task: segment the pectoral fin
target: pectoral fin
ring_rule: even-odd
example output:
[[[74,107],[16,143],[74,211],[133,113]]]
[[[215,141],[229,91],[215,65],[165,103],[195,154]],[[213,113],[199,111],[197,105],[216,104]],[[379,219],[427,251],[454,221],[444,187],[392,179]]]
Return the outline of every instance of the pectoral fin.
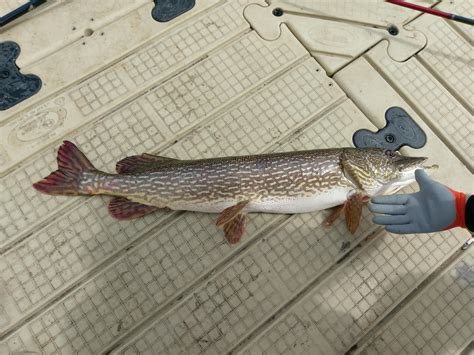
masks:
[[[240,241],[241,238],[245,231],[245,225],[246,215],[242,212],[245,207],[250,201],[244,201],[236,204],[236,205],[226,208],[219,216],[216,223],[217,226],[223,226],[224,231],[226,239],[228,240],[230,244],[234,244]]]
[[[323,222],[323,224],[325,227],[329,227],[333,225],[337,218],[342,214],[344,210],[345,204],[341,204],[343,205],[336,206],[330,209],[330,213]]]
[[[117,173],[122,174],[134,174],[147,171],[153,170],[162,166],[168,164],[179,161],[180,160],[145,153],[140,155],[130,156],[123,159],[116,163],[116,169]]]
[[[154,212],[159,209],[158,207],[146,205],[134,202],[122,197],[115,197],[109,202],[108,209],[110,214],[115,218],[121,220],[127,220],[141,217],[149,214]]]
[[[355,193],[349,196],[344,206],[345,217],[346,221],[346,225],[351,234],[355,233],[359,226],[362,214],[362,208],[364,204],[368,201],[367,195],[363,193]]]

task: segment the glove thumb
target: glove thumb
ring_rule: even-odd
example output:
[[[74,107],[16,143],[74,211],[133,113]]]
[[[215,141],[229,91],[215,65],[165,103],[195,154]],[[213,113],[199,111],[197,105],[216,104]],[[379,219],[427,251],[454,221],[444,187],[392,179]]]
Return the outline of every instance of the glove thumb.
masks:
[[[426,188],[430,185],[432,184],[432,180],[426,172],[426,171],[422,169],[419,169],[415,171],[415,178],[420,188],[420,190],[422,190]]]

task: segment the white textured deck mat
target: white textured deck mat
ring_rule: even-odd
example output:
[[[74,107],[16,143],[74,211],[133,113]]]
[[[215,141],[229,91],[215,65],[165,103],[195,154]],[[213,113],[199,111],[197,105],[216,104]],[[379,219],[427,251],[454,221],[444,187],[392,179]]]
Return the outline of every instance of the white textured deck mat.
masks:
[[[44,88],[36,95],[0,115],[0,355],[22,351],[46,354],[95,354],[109,351],[126,354],[225,353],[343,353],[361,340],[362,351],[376,352],[383,347],[393,352],[419,350],[461,352],[472,333],[472,314],[459,311],[472,305],[472,251],[461,256],[409,303],[399,306],[432,272],[459,249],[469,235],[460,229],[431,235],[398,236],[386,234],[370,222],[371,214],[364,210],[362,226],[354,237],[348,234],[342,220],[329,230],[320,227],[327,212],[291,216],[252,214],[244,240],[232,248],[215,225],[215,215],[163,211],[132,222],[118,222],[107,214],[107,198],[70,198],[41,195],[30,186],[55,168],[56,148],[65,137],[77,143],[98,168],[113,172],[116,161],[128,155],[150,152],[183,159],[351,145],[352,133],[361,128],[375,130],[384,126],[384,111],[391,106],[404,107],[428,135],[428,144],[420,151],[407,153],[427,156],[441,167],[434,177],[460,191],[472,187],[474,156],[472,44],[466,27],[423,15],[410,23],[410,30],[420,31],[428,39],[426,48],[405,62],[392,60],[384,38],[359,37],[362,58],[325,54],[308,53],[307,41],[282,23],[278,39],[264,40],[244,19],[244,9],[250,2],[265,6],[264,1],[198,0],[194,9],[168,23],[156,23],[150,16],[152,1],[52,1],[21,19],[17,24],[0,31],[0,40],[16,40],[23,49],[18,62],[22,72],[40,75]],[[329,1],[319,2],[320,8],[308,1],[306,7],[355,19],[380,22],[388,18],[404,23],[417,17],[410,12],[378,6],[376,13],[358,12],[346,3],[328,7]],[[412,313],[420,311],[420,320],[438,325],[424,332],[414,320],[414,332],[398,337],[398,328]],[[447,294],[460,297],[447,314],[439,311]],[[463,3],[449,2],[440,6],[459,12],[468,10]],[[0,4],[1,14],[21,3],[11,0]],[[350,62],[331,79],[324,69],[332,71]],[[457,336],[447,340],[454,326]],[[383,327],[376,326],[390,315]]]
[[[382,40],[390,41],[388,51],[393,58],[398,61],[404,61],[422,49],[426,44],[426,39],[422,32],[410,29],[405,29],[403,25],[418,15],[416,12],[381,1],[315,0],[268,0],[269,6],[263,6],[256,4],[248,6],[244,13],[246,18],[257,32],[265,39],[272,40],[279,36],[281,25],[285,23],[304,45],[307,50],[323,65],[328,73],[332,74]],[[390,34],[386,29],[390,26],[397,28],[397,35]],[[427,6],[425,0],[413,1]],[[281,16],[273,16],[274,11],[278,11]]]
[[[474,249],[471,249],[457,260],[450,267],[422,292],[401,312],[391,321],[366,345],[361,350],[361,354],[398,354],[402,353],[412,354],[417,353],[450,354],[456,353],[474,340]]]

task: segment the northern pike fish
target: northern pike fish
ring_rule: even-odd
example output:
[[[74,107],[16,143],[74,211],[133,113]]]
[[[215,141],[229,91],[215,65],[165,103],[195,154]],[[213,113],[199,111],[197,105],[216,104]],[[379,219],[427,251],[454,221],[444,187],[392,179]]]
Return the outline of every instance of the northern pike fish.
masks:
[[[120,220],[141,217],[162,208],[213,213],[220,213],[216,224],[223,227],[226,238],[231,243],[239,242],[245,230],[246,214],[250,212],[278,213],[285,214],[304,213],[333,208],[324,224],[329,225],[344,212],[348,229],[352,234],[357,230],[361,216],[362,205],[372,196],[393,193],[414,181],[414,171],[422,167],[425,157],[410,157],[376,148],[340,148],[194,160],[180,160],[149,154],[129,156],[116,164],[117,175],[98,171],[80,150],[72,142],[64,141],[57,155],[58,170],[33,185],[38,191],[52,195],[110,195],[115,197],[109,203],[108,209],[111,215]]]

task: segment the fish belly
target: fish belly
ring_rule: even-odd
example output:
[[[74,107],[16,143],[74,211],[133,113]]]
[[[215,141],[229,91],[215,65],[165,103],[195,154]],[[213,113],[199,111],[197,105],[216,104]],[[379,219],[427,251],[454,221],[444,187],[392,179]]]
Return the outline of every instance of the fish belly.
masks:
[[[351,190],[346,188],[338,188],[329,191],[323,192],[309,196],[301,197],[270,197],[260,201],[251,201],[243,211],[252,213],[255,212],[269,213],[288,214],[306,213],[317,211],[343,204]],[[228,200],[214,201],[199,203],[177,203],[167,207],[175,210],[184,210],[208,213],[219,213],[227,208],[235,205],[241,201],[233,199]]]

